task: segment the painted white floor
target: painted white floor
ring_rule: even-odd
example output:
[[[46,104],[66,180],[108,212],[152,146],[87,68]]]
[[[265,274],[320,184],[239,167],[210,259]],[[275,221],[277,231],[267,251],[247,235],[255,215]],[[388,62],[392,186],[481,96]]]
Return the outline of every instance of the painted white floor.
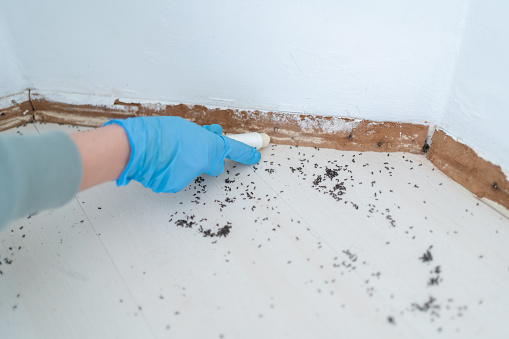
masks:
[[[399,153],[366,153],[272,145],[262,151],[262,160],[258,165],[247,166],[228,163],[224,174],[216,178],[204,176],[179,194],[156,194],[134,182],[123,188],[110,183],[80,193],[66,206],[12,222],[0,232],[0,338],[399,338],[509,338],[509,221],[440,172],[422,156]],[[72,132],[79,128],[55,125],[31,124],[5,133],[40,133],[56,129]]]

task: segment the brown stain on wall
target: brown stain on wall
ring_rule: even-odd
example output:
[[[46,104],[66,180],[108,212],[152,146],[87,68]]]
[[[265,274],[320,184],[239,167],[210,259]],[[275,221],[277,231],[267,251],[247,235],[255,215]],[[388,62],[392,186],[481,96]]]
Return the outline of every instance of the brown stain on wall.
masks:
[[[443,130],[436,130],[433,136],[432,143],[428,155],[428,159],[438,168],[447,175],[479,197],[484,197],[496,202],[509,209],[509,183],[500,166],[495,165],[477,155],[473,149],[449,136]]]
[[[426,139],[428,127],[424,125],[392,122],[378,122],[332,117],[276,112],[250,111],[231,109],[208,108],[200,105],[144,105],[136,103],[126,103],[116,100],[114,105],[108,106],[76,105],[47,101],[43,99],[33,99],[36,121],[84,125],[91,126],[99,126],[110,119],[140,116],[179,116],[202,125],[209,124],[221,124],[227,133],[238,133],[254,131],[267,133],[271,138],[271,143],[329,148],[343,150],[387,152],[401,152],[420,153]]]
[[[20,103],[13,101],[12,106],[5,108],[0,108],[0,131],[6,130],[15,127],[25,124],[34,120],[33,112],[33,108],[30,101],[26,101]]]

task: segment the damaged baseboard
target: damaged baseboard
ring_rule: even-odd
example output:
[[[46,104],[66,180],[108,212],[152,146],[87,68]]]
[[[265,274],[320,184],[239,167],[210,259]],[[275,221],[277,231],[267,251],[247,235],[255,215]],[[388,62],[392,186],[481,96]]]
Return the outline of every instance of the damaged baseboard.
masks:
[[[486,198],[502,206],[502,210],[509,209],[509,183],[501,168],[482,158],[473,149],[449,136],[444,131],[424,125],[407,123],[383,122],[327,116],[319,116],[275,111],[245,110],[144,100],[115,98],[79,94],[38,91],[25,91],[25,92],[0,99],[0,130],[14,127],[32,121],[48,122],[97,127],[112,118],[124,118],[140,116],[180,116],[202,125],[215,123],[221,124],[227,133],[237,133],[255,131],[267,133],[274,143],[292,145],[329,148],[342,150],[363,151],[426,153],[429,160],[443,172],[469,190],[480,198]]]
[[[34,120],[33,112],[34,110],[30,100],[30,90],[19,93],[10,95],[0,98],[0,131],[19,126]]]
[[[268,133],[273,143],[359,151],[400,152],[420,153],[426,140],[428,126],[408,123],[386,122],[379,122],[357,119],[351,119],[329,116],[322,116],[253,110],[240,110],[228,108],[212,108],[199,105],[189,105],[130,99],[115,99],[103,97],[91,97],[72,94],[67,95],[34,91],[31,95],[32,103],[35,109],[34,118],[38,121],[93,126],[99,126],[108,120],[114,118],[124,118],[138,116],[180,116],[201,125],[214,123],[221,124],[227,133],[237,133],[253,131]]]
[[[500,167],[484,159],[476,153],[473,149],[448,135],[445,131],[438,129],[433,135],[431,144],[428,155],[428,159],[439,169],[444,173],[480,198],[487,198],[509,209],[509,183],[506,176]]]

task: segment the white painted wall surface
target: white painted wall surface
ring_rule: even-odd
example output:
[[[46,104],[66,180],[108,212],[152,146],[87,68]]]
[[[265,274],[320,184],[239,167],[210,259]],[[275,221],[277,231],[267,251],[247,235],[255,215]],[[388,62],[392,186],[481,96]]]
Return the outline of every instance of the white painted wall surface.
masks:
[[[240,1],[236,0],[214,1],[193,0],[176,2],[163,0],[141,1],[113,1],[93,0],[84,2],[19,0],[0,2],[0,17],[8,23],[14,35],[18,54],[31,79],[33,87],[40,90],[59,91],[225,106],[344,116],[372,119],[421,123],[438,121],[447,102],[447,95],[460,42],[468,1],[460,0],[418,2],[401,0],[373,1],[290,1]]]
[[[21,92],[28,87],[28,79],[24,76],[18,59],[14,53],[13,47],[13,43],[11,39],[10,34],[1,15],[0,16],[0,98],[9,95]],[[0,108],[6,105],[0,104]]]
[[[502,0],[476,0],[467,17],[467,24],[459,58],[451,88],[448,106],[439,125],[453,136],[458,138],[489,160],[499,165],[509,173],[509,24],[508,16],[509,10],[509,2]]]
[[[459,0],[418,2],[399,0],[388,0],[381,3],[368,0],[355,1],[264,1],[253,2],[229,0],[214,2],[195,0],[180,2],[153,0],[148,2],[92,0],[85,2],[19,0],[0,2],[0,96],[18,92],[28,87],[51,92],[60,91],[119,98],[143,99],[225,107],[299,112],[379,120],[437,124],[490,160],[509,170],[509,157],[507,145],[509,74],[509,22],[503,18],[509,7],[503,0]]]

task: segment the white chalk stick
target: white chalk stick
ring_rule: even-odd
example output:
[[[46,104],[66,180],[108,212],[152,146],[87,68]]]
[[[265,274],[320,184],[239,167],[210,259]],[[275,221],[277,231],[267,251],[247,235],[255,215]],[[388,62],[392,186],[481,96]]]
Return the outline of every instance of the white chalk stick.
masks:
[[[267,146],[270,142],[270,138],[267,134],[263,133],[251,132],[252,133],[235,134],[231,134],[225,135],[230,138],[241,142],[256,148],[256,149],[260,149]]]

